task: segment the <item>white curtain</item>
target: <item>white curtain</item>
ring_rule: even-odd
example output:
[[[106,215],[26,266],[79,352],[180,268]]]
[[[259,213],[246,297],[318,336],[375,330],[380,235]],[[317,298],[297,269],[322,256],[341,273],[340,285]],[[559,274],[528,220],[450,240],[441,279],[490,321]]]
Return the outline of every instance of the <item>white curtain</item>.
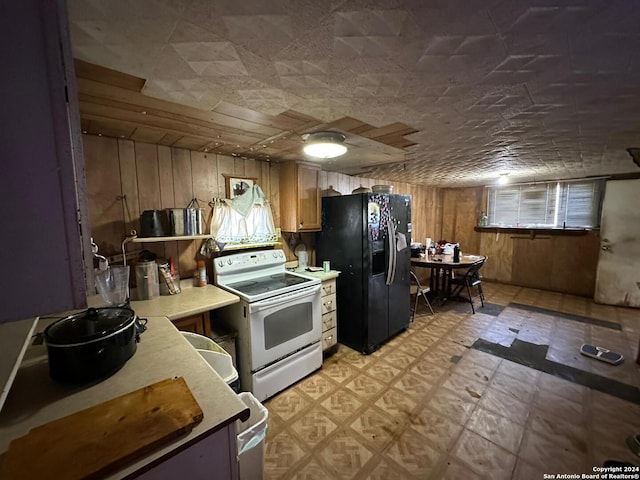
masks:
[[[270,207],[259,185],[255,185],[243,194],[231,200],[225,200],[214,202],[210,233],[217,242],[231,244],[260,243],[277,241],[276,232]]]

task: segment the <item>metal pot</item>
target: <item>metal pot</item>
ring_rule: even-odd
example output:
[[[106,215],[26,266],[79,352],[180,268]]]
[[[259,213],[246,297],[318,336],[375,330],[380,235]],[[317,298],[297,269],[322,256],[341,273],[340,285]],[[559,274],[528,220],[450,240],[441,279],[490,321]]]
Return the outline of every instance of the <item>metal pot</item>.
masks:
[[[112,307],[93,308],[61,319],[48,326],[44,332],[44,338],[47,349],[50,375],[55,380],[68,383],[82,383],[104,379],[118,371],[135,352],[139,338],[138,322],[134,311],[129,308]]]
[[[162,223],[161,216],[161,212],[158,210],[145,210],[141,215],[140,219],[141,231],[139,237],[161,237],[165,235]]]
[[[365,187],[361,184],[359,188],[354,189],[351,194],[367,193],[371,192],[371,189],[367,187]]]

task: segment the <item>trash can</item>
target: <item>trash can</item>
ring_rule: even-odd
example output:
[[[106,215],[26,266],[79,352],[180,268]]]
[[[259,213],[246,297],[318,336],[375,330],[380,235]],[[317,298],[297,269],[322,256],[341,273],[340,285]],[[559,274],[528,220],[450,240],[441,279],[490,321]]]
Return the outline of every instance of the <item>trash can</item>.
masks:
[[[225,382],[237,393],[239,390],[240,385],[238,373],[233,365],[231,356],[221,347],[209,338],[192,332],[180,332]]]
[[[212,337],[214,341],[228,353],[231,355],[233,366],[237,368],[236,357],[236,346],[237,332],[233,330],[225,324],[216,323],[216,324],[212,326]]]
[[[268,411],[252,393],[248,392],[242,392],[237,395],[250,409],[250,416],[248,420],[244,422],[236,420],[239,475],[240,480],[262,480],[264,475],[264,446],[267,429],[268,415]]]

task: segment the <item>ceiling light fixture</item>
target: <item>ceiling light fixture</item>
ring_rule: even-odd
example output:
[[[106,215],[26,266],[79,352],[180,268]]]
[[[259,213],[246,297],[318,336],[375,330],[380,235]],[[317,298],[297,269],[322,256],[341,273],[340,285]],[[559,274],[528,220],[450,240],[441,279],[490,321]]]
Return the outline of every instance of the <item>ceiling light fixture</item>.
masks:
[[[499,179],[498,177],[497,183],[500,185],[504,185],[508,183],[508,173],[501,173]]]
[[[346,153],[347,148],[343,143],[346,138],[343,134],[337,132],[327,131],[321,131],[305,134],[302,137],[305,143],[303,149],[304,153],[312,157],[325,159],[338,157]]]

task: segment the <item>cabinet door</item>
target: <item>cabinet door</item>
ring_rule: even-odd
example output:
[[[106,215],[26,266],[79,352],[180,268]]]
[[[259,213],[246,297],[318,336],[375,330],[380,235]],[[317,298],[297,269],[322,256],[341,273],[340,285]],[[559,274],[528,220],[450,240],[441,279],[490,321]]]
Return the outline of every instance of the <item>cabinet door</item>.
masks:
[[[321,227],[320,169],[318,166],[302,162],[287,162],[280,165],[280,226],[283,232],[292,232],[319,231]]]
[[[316,231],[321,229],[321,206],[320,191],[319,187],[320,183],[320,170],[317,168],[300,164],[298,168],[298,231]]]
[[[173,320],[172,322],[178,330],[191,332],[196,333],[202,335],[206,334],[204,327],[203,315],[199,314],[200,315],[194,315],[176,320]]]

